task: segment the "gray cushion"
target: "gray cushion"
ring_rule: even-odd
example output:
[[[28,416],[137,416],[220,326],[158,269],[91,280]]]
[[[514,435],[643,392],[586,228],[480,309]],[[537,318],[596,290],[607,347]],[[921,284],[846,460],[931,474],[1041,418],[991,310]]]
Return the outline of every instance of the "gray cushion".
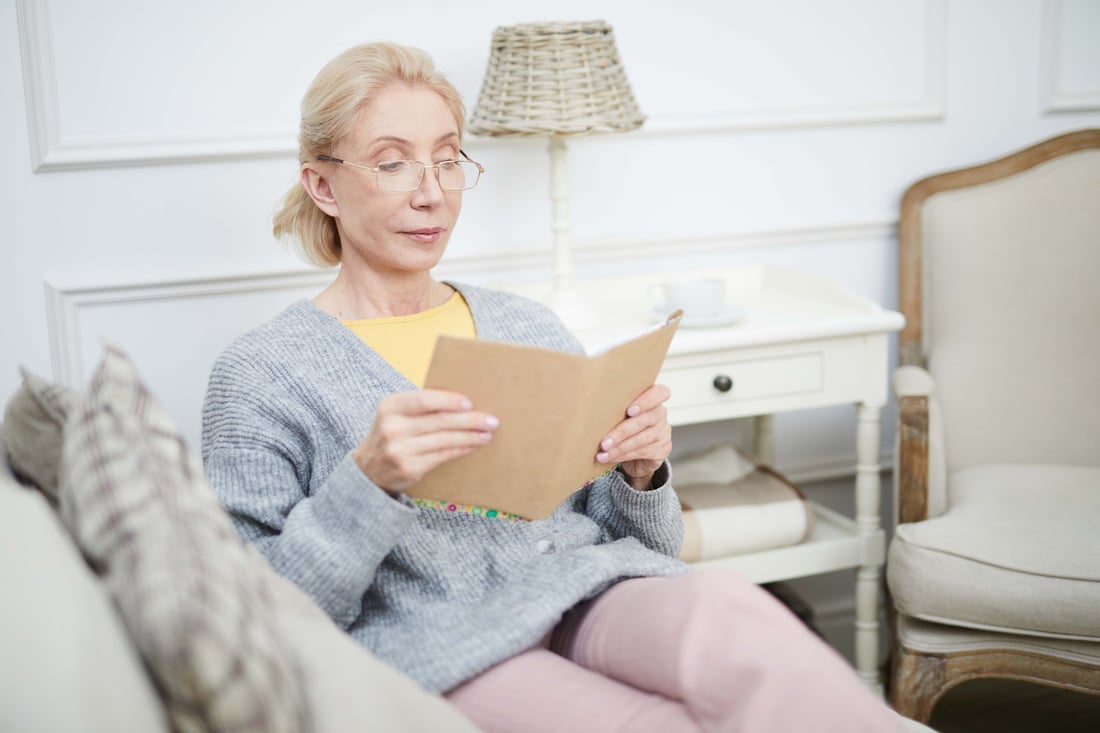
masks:
[[[1020,634],[1082,639],[1100,639],[1100,554],[1097,550],[1097,519],[1100,515],[1100,468],[1084,466],[1023,465],[974,466],[956,473],[949,478],[950,506],[943,515],[920,522],[899,525],[889,551],[886,573],[896,607],[903,613],[930,621]]]
[[[67,417],[79,400],[79,394],[71,388],[49,382],[22,368],[23,383],[9,400],[5,408],[4,421],[6,449],[11,468],[20,477],[34,484],[54,503],[57,499],[58,471],[61,454],[62,431]]]

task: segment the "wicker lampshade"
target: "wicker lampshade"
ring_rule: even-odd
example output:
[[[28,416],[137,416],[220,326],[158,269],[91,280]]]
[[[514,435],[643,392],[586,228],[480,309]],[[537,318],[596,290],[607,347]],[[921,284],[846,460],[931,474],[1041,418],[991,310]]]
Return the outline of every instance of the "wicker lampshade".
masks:
[[[491,136],[517,136],[578,135],[596,132],[621,132],[639,128],[645,119],[635,100],[617,50],[610,25],[602,21],[522,24],[495,28],[491,43],[491,52],[483,85],[467,129],[472,134]]]

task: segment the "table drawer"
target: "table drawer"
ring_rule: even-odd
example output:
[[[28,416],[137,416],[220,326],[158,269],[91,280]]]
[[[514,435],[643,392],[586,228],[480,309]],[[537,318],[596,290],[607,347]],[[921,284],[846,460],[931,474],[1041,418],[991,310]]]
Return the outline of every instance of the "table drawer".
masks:
[[[667,406],[671,409],[730,401],[764,399],[785,395],[818,392],[824,387],[823,355],[819,350],[805,353],[745,360],[725,359],[709,363],[682,367],[668,366],[661,372],[658,381],[668,386],[672,394]]]

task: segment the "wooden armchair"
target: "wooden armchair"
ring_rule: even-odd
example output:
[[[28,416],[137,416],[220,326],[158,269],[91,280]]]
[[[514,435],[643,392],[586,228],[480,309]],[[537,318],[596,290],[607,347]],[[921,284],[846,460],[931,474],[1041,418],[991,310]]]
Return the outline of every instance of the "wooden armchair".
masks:
[[[900,301],[906,320],[894,382],[900,412],[895,476],[899,522],[888,552],[887,579],[895,610],[890,699],[900,714],[926,723],[939,696],[958,683],[978,677],[1015,678],[1100,695],[1100,128],[1065,134],[987,164],[933,176],[915,183],[903,197],[900,224]]]

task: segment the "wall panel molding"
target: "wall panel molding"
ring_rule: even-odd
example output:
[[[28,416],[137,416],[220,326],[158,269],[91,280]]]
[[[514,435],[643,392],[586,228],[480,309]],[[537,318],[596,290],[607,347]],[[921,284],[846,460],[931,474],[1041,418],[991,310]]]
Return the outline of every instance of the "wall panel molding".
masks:
[[[595,265],[611,265],[622,262],[625,254],[637,259],[658,258],[674,252],[678,256],[706,255],[728,253],[735,250],[794,247],[852,241],[891,239],[897,236],[897,220],[875,220],[822,226],[749,232],[719,233],[701,236],[683,236],[596,243],[590,246],[575,247],[573,255],[577,262]],[[540,266],[549,267],[550,257],[548,252],[540,261]]]
[[[332,281],[334,270],[302,269],[289,271],[187,276],[132,274],[122,278],[74,273],[49,276],[45,282],[46,316],[53,379],[76,388],[85,386],[107,343],[115,344],[131,355],[155,395],[159,396],[191,445],[197,445],[205,380],[215,357],[237,334],[264,321],[298,298],[312,297]],[[643,243],[610,242],[585,249],[581,261],[602,265],[621,264],[626,251],[636,258],[650,252],[667,252],[674,243],[679,253],[724,251],[739,247],[787,247],[818,246],[891,236],[895,228],[892,223],[868,222],[835,227],[699,238],[693,241],[654,241]],[[550,278],[551,256],[549,251],[513,256],[486,255],[446,261],[437,268],[440,278],[485,284]],[[854,455],[825,460],[792,456],[791,473],[802,481],[853,475]]]
[[[269,291],[293,291],[311,287],[322,288],[333,278],[330,271],[316,270],[188,279],[157,279],[91,283],[63,276],[45,282],[48,327],[54,379],[73,387],[83,384],[87,377],[87,366],[93,355],[84,353],[85,320],[96,309],[115,307],[139,308],[150,303],[159,302],[199,300],[213,296],[240,295]]]
[[[1039,76],[1041,110],[1047,113],[1065,113],[1100,110],[1100,56],[1096,40],[1100,35],[1100,6],[1089,0],[1044,0],[1042,7]],[[1084,60],[1075,67],[1067,68],[1066,59]]]
[[[304,269],[273,272],[252,272],[229,275],[179,277],[131,276],[124,279],[112,279],[87,275],[63,274],[48,278],[45,284],[49,333],[55,378],[67,384],[78,384],[84,378],[79,340],[81,315],[88,309],[115,305],[277,290],[321,289],[331,281],[333,270]],[[622,262],[624,253],[635,259],[656,258],[675,251],[678,256],[706,255],[755,248],[787,248],[855,241],[893,239],[896,235],[897,222],[878,220],[796,229],[717,234],[703,236],[596,242],[574,249],[574,256],[582,264],[594,267],[615,265]],[[549,276],[553,260],[548,242],[545,250],[525,253],[488,253],[475,256],[446,258],[436,270],[442,278],[498,281],[511,277]]]
[[[81,134],[67,117],[59,74],[64,73],[53,27],[50,0],[16,0],[34,170],[40,172],[124,166],[296,156],[297,144],[292,128],[284,135],[244,130],[225,135],[156,131],[93,135]],[[943,118],[943,86],[945,46],[945,0],[925,0],[925,17],[923,89],[901,99],[872,102],[839,104],[835,106],[794,104],[783,108],[756,108],[727,113],[721,111],[693,116],[689,109],[683,117],[656,113],[636,135],[683,135],[704,132],[733,133],[754,130],[880,124]],[[497,140],[486,137],[478,142],[492,146]]]
[[[201,136],[121,136],[97,139],[83,139],[66,128],[59,92],[56,45],[51,26],[51,11],[49,0],[16,0],[33,167],[35,172],[213,160],[235,160],[268,157],[297,156],[297,143],[292,134],[285,137],[258,134],[221,137]]]
[[[946,71],[946,0],[924,0],[925,30],[921,45],[924,51],[924,65],[922,71],[923,88],[910,98],[872,103],[853,103],[833,105],[793,105],[781,108],[763,108],[709,115],[676,117],[653,115],[635,135],[651,135],[713,133],[897,123],[943,119],[944,113],[944,79]]]

